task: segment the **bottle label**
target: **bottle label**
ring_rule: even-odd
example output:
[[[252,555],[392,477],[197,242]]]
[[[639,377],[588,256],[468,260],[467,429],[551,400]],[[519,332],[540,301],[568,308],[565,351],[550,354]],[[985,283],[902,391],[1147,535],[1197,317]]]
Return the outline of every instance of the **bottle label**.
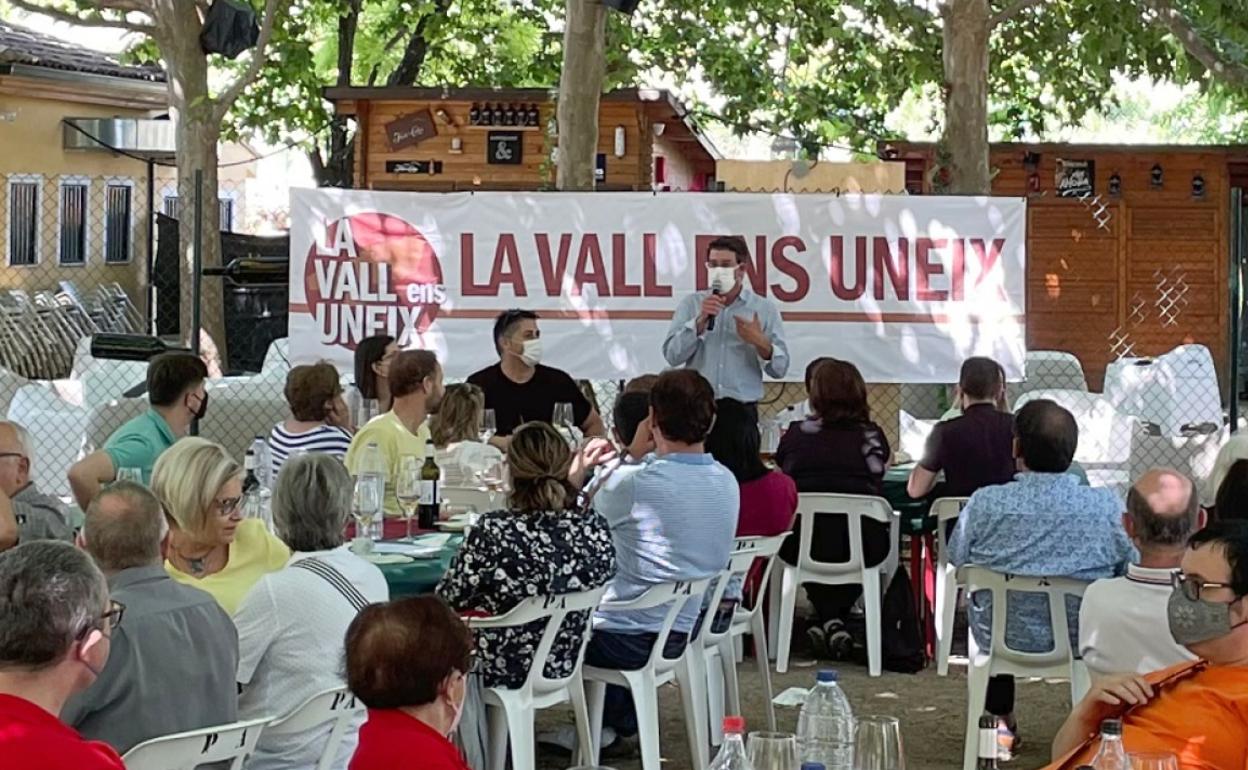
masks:
[[[997,740],[997,732],[993,729],[979,729],[979,743],[978,756],[982,759],[991,759],[995,762],[997,758],[998,747]]]
[[[441,503],[440,496],[440,490],[438,487],[438,482],[434,480],[422,480],[420,488],[420,505],[437,505]]]

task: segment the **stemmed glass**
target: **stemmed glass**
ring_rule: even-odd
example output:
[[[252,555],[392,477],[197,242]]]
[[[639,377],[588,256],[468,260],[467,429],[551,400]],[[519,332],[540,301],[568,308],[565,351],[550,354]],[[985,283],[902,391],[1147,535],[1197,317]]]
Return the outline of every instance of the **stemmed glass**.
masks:
[[[1129,757],[1132,770],[1179,770],[1179,764],[1176,756],[1168,753],[1131,753]]]
[[[568,441],[570,447],[576,448],[576,437],[572,403],[567,402],[559,402],[554,405],[552,423]]]
[[[905,760],[898,718],[885,716],[863,716],[858,719],[854,747],[854,770],[905,770]]]
[[[143,483],[142,473],[141,469],[133,467],[122,467],[117,471],[116,478],[117,481],[129,481],[141,484]]]
[[[361,474],[356,480],[353,491],[352,502],[352,515],[356,522],[356,536],[355,541],[360,544],[360,550],[367,552],[371,549],[371,540],[370,536],[372,524],[382,505],[382,486],[378,477],[371,474]]]
[[[479,436],[481,443],[488,443],[491,438],[496,434],[496,418],[494,409],[484,409],[482,413],[479,429]]]
[[[747,753],[754,770],[795,770],[799,767],[798,750],[796,736],[790,733],[770,732],[753,732],[748,735]]]
[[[496,498],[499,492],[504,490],[503,462],[496,463],[491,463],[483,472],[481,476],[484,485],[488,495],[491,511],[496,509]]]
[[[396,496],[401,507],[406,527],[406,535],[404,539],[407,543],[412,541],[412,521],[416,514],[420,500],[421,488],[421,465],[416,455],[403,455],[400,460],[400,466],[396,482]]]

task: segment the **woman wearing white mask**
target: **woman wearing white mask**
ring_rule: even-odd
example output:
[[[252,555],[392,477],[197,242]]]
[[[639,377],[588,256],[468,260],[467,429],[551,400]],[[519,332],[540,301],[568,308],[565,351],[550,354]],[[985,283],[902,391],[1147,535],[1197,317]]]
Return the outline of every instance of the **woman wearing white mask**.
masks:
[[[466,381],[481,388],[485,395],[485,408],[494,410],[497,432],[492,442],[504,448],[508,436],[521,424],[531,421],[552,422],[556,404],[566,403],[572,406],[574,428],[578,428],[587,436],[605,436],[605,430],[602,419],[577,386],[575,380],[564,371],[542,364],[542,343],[537,313],[514,308],[501,314],[496,319],[493,335],[500,362],[472,374]]]
[[[359,734],[359,743],[348,770],[469,770],[469,766],[449,738],[457,728],[463,712],[473,651],[472,634],[462,620],[438,598],[426,596],[370,605],[359,613],[348,629],[345,642],[348,689],[368,708],[368,717]]]

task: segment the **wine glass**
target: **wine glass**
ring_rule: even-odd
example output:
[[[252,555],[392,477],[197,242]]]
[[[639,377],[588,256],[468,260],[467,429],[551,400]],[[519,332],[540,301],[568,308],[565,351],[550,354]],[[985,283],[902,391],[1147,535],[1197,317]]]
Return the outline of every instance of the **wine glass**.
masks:
[[[799,767],[798,750],[796,736],[790,733],[770,732],[752,732],[748,734],[747,753],[754,770],[795,770]]]
[[[400,466],[395,486],[396,496],[401,507],[406,527],[405,541],[412,541],[412,521],[415,516],[420,501],[421,487],[421,464],[415,455],[403,455],[400,459]]]
[[[887,716],[863,716],[858,719],[854,745],[854,770],[905,770],[905,762],[900,730],[899,719]]]
[[[141,469],[133,467],[123,467],[118,470],[116,476],[116,481],[129,481],[142,484],[143,480]]]
[[[488,443],[491,438],[496,434],[496,421],[495,410],[491,409],[484,409],[482,413],[479,429],[479,438],[482,443]]]
[[[487,492],[488,497],[491,510],[496,510],[496,496],[505,488],[503,461],[492,463],[482,472],[482,479]]]
[[[552,422],[556,427],[566,428],[570,430],[573,426],[573,410],[571,402],[558,402],[554,406]]]
[[[377,477],[371,474],[361,474],[356,480],[353,491],[352,502],[352,515],[356,522],[356,541],[361,551],[368,552],[371,548],[370,532],[374,519],[381,508],[382,498],[379,481]]]
[[[1179,770],[1178,758],[1174,755],[1169,753],[1131,753],[1129,757],[1132,770]]]

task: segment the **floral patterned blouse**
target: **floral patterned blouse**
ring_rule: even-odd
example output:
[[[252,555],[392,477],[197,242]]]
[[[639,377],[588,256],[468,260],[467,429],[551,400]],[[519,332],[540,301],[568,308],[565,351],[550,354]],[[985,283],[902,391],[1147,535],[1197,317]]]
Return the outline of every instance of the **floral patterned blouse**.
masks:
[[[517,512],[502,510],[484,514],[470,532],[435,591],[458,611],[500,615],[510,610],[526,598],[584,591],[604,585],[615,573],[614,548],[606,520],[596,512],[570,509],[561,511]],[[476,644],[486,687],[517,687],[523,683],[541,639],[544,620],[519,627],[476,631]],[[553,645],[545,672],[548,677],[567,677],[575,666],[590,612],[568,614]]]

